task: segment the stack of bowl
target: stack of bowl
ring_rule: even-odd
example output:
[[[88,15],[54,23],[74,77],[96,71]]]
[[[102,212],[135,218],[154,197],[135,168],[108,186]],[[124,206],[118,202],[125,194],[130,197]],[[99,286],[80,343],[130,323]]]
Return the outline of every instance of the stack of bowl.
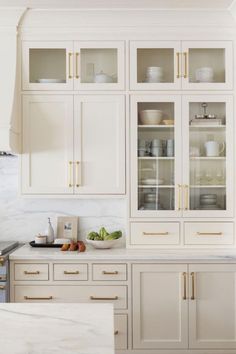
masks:
[[[146,73],[145,82],[150,83],[158,83],[162,81],[163,74],[163,70],[162,67],[147,67],[146,69]]]
[[[139,119],[141,124],[144,125],[157,125],[161,123],[162,119],[163,112],[161,110],[151,109],[147,109],[145,110],[141,110],[139,113]]]
[[[218,209],[217,202],[217,195],[215,194],[201,194],[200,197],[200,205],[201,209],[211,210]]]

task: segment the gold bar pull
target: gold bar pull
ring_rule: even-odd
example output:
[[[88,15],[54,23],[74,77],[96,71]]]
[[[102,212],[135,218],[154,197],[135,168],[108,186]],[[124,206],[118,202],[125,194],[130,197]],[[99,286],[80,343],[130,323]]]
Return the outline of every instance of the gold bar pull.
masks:
[[[28,271],[24,271],[24,274],[27,275],[36,275],[40,274],[40,271],[34,271],[30,272]]]
[[[32,297],[24,296],[24,299],[27,300],[51,300],[54,298],[52,296],[44,297]]]
[[[80,75],[79,77],[79,54],[77,51],[75,55],[76,55],[76,62],[75,60],[76,68],[76,77],[75,75],[76,79],[79,79]]]
[[[182,77],[187,78],[188,76],[188,53],[186,52],[183,53],[184,57],[184,65],[185,67],[184,76]]]
[[[118,330],[115,330],[114,333],[114,335],[118,335],[119,331],[118,333]]]
[[[76,187],[80,187],[79,173],[79,169],[80,161],[76,161]]]
[[[197,232],[197,235],[200,236],[221,236],[224,234],[221,232]]]
[[[6,287],[4,285],[0,285],[0,290],[5,290]]]
[[[90,299],[93,300],[118,300],[118,296],[110,297],[100,297],[90,296]]]
[[[67,275],[76,275],[81,273],[78,271],[64,271],[64,274]]]
[[[69,161],[69,186],[70,188],[73,187],[73,162],[71,161]]]
[[[0,258],[0,266],[3,266],[5,262],[5,259],[1,257]]]
[[[181,189],[182,187],[179,183],[178,185],[178,210],[181,210]]]
[[[103,271],[102,274],[107,275],[117,275],[118,273],[118,271],[109,272],[107,271]]]
[[[178,52],[176,53],[177,59],[177,76],[175,77],[180,78],[180,52]]]
[[[187,273],[185,272],[183,272],[182,276],[183,274],[184,286],[183,300],[186,300],[187,298]]]
[[[155,233],[149,232],[143,232],[143,235],[146,236],[165,236],[169,234],[169,232],[153,232]]]
[[[73,53],[69,53],[68,56],[68,61],[69,69],[69,73],[68,78],[71,79],[73,78],[71,70],[71,59],[73,55]]]
[[[189,208],[189,189],[188,185],[184,185],[185,191],[185,210],[188,210]]]
[[[191,300],[195,300],[195,277],[194,272],[191,272],[190,276],[191,275],[192,290]]]

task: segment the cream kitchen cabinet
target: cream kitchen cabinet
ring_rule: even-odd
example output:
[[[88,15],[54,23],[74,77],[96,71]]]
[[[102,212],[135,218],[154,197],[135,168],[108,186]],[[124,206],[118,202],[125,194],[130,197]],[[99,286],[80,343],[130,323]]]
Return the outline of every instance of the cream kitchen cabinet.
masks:
[[[174,89],[178,90],[182,89],[187,90],[232,90],[233,86],[233,48],[232,41],[194,41],[148,41],[130,41],[130,88],[133,90],[170,90]]]
[[[120,95],[81,95],[56,95],[24,95],[23,100],[23,124],[22,128],[23,140],[21,167],[22,172],[22,194],[57,195],[63,194],[67,195],[80,194],[125,194],[125,118],[124,97]]]
[[[120,90],[124,89],[124,41],[99,41],[22,41],[22,89],[25,90],[112,90]]]

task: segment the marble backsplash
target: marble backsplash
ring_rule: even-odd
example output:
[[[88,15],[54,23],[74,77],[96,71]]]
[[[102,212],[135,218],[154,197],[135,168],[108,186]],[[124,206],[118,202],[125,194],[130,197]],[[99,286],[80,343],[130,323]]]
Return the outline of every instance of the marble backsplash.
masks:
[[[108,230],[125,229],[125,221],[126,205],[125,198],[119,199],[68,199],[42,198],[38,199],[34,198],[24,198],[19,195],[18,190],[18,157],[0,157],[0,240],[16,240],[21,242],[33,240],[35,234],[44,232],[47,226],[47,218],[51,217],[52,223],[55,230],[57,216],[79,216],[79,239],[84,239],[86,235],[89,231],[97,229],[104,225]]]

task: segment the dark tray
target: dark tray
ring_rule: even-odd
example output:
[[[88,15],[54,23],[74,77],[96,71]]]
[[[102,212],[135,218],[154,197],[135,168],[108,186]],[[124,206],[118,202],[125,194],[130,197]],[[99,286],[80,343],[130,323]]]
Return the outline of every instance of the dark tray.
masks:
[[[33,241],[29,242],[29,243],[31,247],[42,248],[61,248],[62,246],[62,244],[36,244],[35,241]]]

